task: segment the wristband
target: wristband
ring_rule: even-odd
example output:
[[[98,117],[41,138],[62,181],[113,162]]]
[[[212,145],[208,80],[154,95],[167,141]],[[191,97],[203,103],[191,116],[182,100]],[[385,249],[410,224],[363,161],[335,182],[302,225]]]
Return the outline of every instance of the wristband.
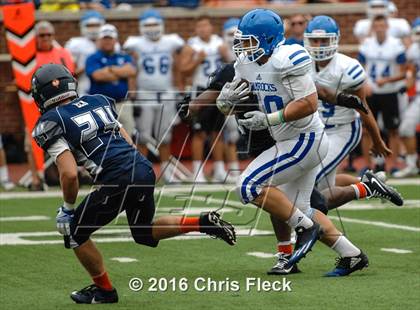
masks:
[[[267,115],[268,123],[270,126],[274,126],[279,125],[285,123],[283,112],[283,108],[282,110],[275,112],[271,113]]]
[[[64,201],[63,203],[63,207],[68,210],[73,210],[74,208],[74,204],[71,204]]]

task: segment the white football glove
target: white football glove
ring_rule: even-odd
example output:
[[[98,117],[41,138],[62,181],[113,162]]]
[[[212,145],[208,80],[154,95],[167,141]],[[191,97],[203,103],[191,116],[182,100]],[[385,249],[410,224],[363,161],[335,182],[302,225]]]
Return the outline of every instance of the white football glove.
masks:
[[[216,101],[217,108],[224,114],[228,114],[235,105],[244,101],[249,98],[250,88],[248,84],[244,82],[241,83],[241,79],[236,79],[230,83],[226,83],[223,87]]]
[[[251,130],[261,130],[265,129],[269,127],[269,124],[268,119],[266,114],[260,111],[251,111],[246,113],[245,112],[244,117],[247,119],[239,119],[238,122],[241,125]]]
[[[65,236],[69,236],[70,234],[70,224],[74,216],[74,210],[65,208],[62,205],[57,211],[56,222],[56,226],[59,233]]]

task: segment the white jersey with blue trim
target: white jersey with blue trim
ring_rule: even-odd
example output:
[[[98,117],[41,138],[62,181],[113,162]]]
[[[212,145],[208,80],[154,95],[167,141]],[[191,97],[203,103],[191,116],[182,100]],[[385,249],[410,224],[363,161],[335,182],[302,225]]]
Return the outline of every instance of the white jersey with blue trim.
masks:
[[[376,37],[367,38],[360,47],[359,52],[359,59],[362,64],[364,64],[372,86],[374,94],[386,94],[398,92],[403,86],[403,81],[387,83],[380,87],[374,81],[378,79],[397,75],[399,72],[399,65],[406,63],[406,59],[405,48],[401,40],[388,36],[385,41],[381,44],[377,41]]]
[[[177,51],[181,49],[184,44],[184,40],[177,34],[168,34],[162,36],[159,40],[155,41],[150,40],[144,36],[129,37],[123,46],[124,50],[133,51],[138,54],[138,68],[139,72],[137,78],[138,90],[159,91],[174,90],[173,71],[173,54]]]
[[[365,71],[360,63],[355,59],[337,52],[325,67],[321,68],[313,63],[313,69],[312,76],[316,84],[329,89],[334,93],[355,90],[362,86],[366,79]],[[329,125],[345,124],[350,123],[358,117],[358,112],[353,109],[351,109],[334,105],[319,100],[319,112],[324,124]]]
[[[387,34],[396,38],[402,38],[410,35],[411,28],[407,20],[402,18],[388,18],[388,23],[389,25]],[[353,33],[357,37],[360,39],[365,38],[370,36],[372,20],[368,19],[363,19],[356,22]]]
[[[235,78],[243,78],[250,82],[251,88],[258,97],[260,110],[265,112],[270,113],[283,109],[291,102],[304,96],[316,91],[313,83],[309,75],[311,71],[312,61],[307,51],[300,45],[295,44],[293,45],[281,45],[275,49],[272,55],[265,64],[260,65],[256,62],[248,64],[244,64],[239,61],[235,62]],[[275,141],[281,141],[295,138],[302,133],[315,132],[323,131],[324,126],[317,112],[298,120],[271,127],[270,131]],[[306,88],[294,91],[290,84],[290,79],[302,78],[308,77],[308,83],[302,84],[301,88]]]
[[[209,76],[222,64],[222,58],[220,52],[220,48],[223,44],[223,39],[217,35],[213,34],[208,42],[204,41],[200,38],[198,36],[190,38],[187,43],[196,53],[203,51],[207,54],[203,62],[197,67],[193,76],[193,89],[197,89],[197,87],[206,88]]]
[[[85,37],[73,37],[65,44],[65,48],[69,50],[71,54],[78,69],[84,69],[85,67],[86,59],[91,55],[96,52],[96,46],[95,42]],[[78,76],[78,91],[79,95],[84,95],[88,93],[90,86],[90,81],[86,74],[84,72]]]
[[[420,91],[420,43],[416,42],[411,45],[407,52],[407,57],[408,61],[414,64],[416,68],[416,84],[415,82],[416,87],[416,91],[419,95]]]

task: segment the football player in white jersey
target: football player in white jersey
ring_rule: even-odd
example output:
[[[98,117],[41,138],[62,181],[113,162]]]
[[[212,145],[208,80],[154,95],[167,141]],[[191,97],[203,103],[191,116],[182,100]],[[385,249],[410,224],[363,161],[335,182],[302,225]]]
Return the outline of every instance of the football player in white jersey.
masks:
[[[366,38],[371,36],[372,32],[372,20],[377,16],[387,16],[388,22],[389,23],[388,34],[402,40],[407,47],[410,43],[410,26],[407,20],[390,16],[392,8],[391,2],[388,0],[369,0],[368,5],[367,16],[368,18],[357,21],[354,27],[353,32],[358,39],[361,44]]]
[[[260,111],[252,111],[245,114],[246,120],[239,120],[239,124],[253,130],[269,128],[276,144],[256,157],[243,172],[237,183],[237,193],[243,203],[253,203],[296,230],[297,236],[297,245],[287,264],[291,268],[313,245],[317,238],[318,222],[322,228],[321,240],[340,255],[340,264],[327,276],[340,276],[347,275],[368,265],[367,256],[336,229],[332,222],[322,213],[310,207],[310,198],[320,163],[328,153],[328,138],[324,133],[324,126],[318,114],[316,87],[310,75],[312,63],[309,53],[300,45],[284,45],[284,27],[281,18],[271,10],[257,9],[249,12],[242,17],[235,38],[234,50],[237,56],[234,81],[224,86],[217,100],[217,105],[222,112],[228,113],[242,94],[247,84],[240,79],[248,80],[251,88],[258,97]],[[309,232],[309,236],[303,236]]]
[[[91,10],[93,11],[88,11],[82,15],[80,22],[81,37],[72,37],[64,46],[71,52],[76,65],[75,74],[78,79],[78,91],[80,95],[84,95],[88,93],[90,86],[90,82],[85,73],[85,65],[87,57],[96,52],[96,41],[99,35],[99,30],[101,26],[105,24],[105,20],[101,13]]]
[[[407,151],[406,160],[406,167],[400,171],[396,171],[392,176],[399,178],[418,175],[419,170],[416,163],[418,158],[417,153],[416,127],[420,122],[420,17],[417,17],[412,24],[412,39],[413,43],[407,51],[407,57],[409,64],[409,70],[410,74],[409,79],[410,83],[409,88],[415,84],[416,94],[407,108],[404,112],[399,130],[399,133]]]
[[[390,158],[391,170],[397,166],[396,162],[396,158],[398,154],[399,140],[398,129],[400,122],[398,99],[398,94],[401,88],[401,81],[405,79],[406,75],[406,60],[405,47],[400,40],[387,34],[388,25],[386,17],[378,15],[374,18],[372,24],[373,36],[365,40],[361,45],[359,51],[359,61],[364,65],[369,78],[366,93],[368,105],[377,119],[379,112],[381,112],[385,129],[387,130],[389,138],[389,145],[393,153]],[[364,155],[368,154],[369,147],[370,141],[364,135],[363,142]],[[369,160],[369,156],[367,156],[366,160]]]
[[[170,143],[172,139],[172,128],[178,121],[176,114],[175,101],[178,88],[175,84],[175,64],[180,52],[184,45],[184,41],[178,34],[164,34],[164,21],[158,10],[150,9],[145,11],[140,15],[139,22],[139,28],[141,36],[129,37],[122,47],[127,50],[135,53],[137,61],[138,72],[137,81],[137,100],[139,100],[141,109],[140,117],[136,118],[136,126],[139,132],[139,139],[140,149],[143,154],[147,154],[148,150],[146,144],[150,142],[150,136],[156,139],[161,161],[161,168],[163,180],[168,183],[178,180],[173,171],[173,166],[169,164],[170,152]]]
[[[340,30],[335,20],[328,16],[317,16],[310,21],[304,33],[304,45],[314,61],[313,66],[312,76],[317,86],[319,96],[323,98],[335,98],[339,92],[353,93],[365,102],[366,75],[364,69],[357,60],[337,52],[340,35]],[[360,142],[362,133],[361,118],[364,125],[373,141],[372,149],[375,154],[387,157],[391,152],[381,138],[379,129],[371,112],[359,114],[356,110],[331,104],[323,100],[319,100],[319,113],[325,125],[325,132],[328,136],[330,144],[327,156],[322,162],[322,169],[317,173],[316,183],[319,190],[330,188],[336,184],[336,169],[341,162]],[[360,179],[347,175],[348,184],[358,183]]]
[[[195,30],[196,30],[196,36],[189,39],[187,47],[183,50],[182,63],[180,70],[186,76],[192,77],[192,91],[194,97],[206,89],[208,78],[223,62],[228,62],[230,57],[228,49],[221,37],[213,33],[213,27],[208,16],[202,16],[197,19]],[[223,155],[224,145],[222,139],[218,138],[226,118],[217,109],[213,104],[207,107],[202,108],[193,121],[192,128],[193,133],[192,142],[193,173],[195,182],[206,182],[203,171],[203,152],[205,140],[209,135],[212,139],[212,155],[214,163],[214,173],[213,177],[215,181],[225,181],[227,175],[224,166]]]

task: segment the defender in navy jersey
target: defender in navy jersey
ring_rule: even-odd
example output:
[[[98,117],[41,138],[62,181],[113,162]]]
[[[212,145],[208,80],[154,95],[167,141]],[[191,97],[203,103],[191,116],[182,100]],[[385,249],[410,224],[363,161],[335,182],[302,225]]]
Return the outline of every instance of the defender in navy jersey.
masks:
[[[235,231],[232,225],[222,220],[216,212],[202,213],[200,217],[166,216],[154,219],[155,208],[153,195],[155,178],[151,163],[137,151],[130,137],[118,121],[113,100],[101,95],[84,96],[79,99],[76,90],[77,82],[63,65],[48,64],[41,67],[36,71],[32,79],[32,94],[42,114],[37,123],[33,132],[34,140],[54,159],[59,171],[64,203],[59,207],[56,219],[58,231],[64,235],[65,246],[73,249],[77,257],[93,279],[94,284],[71,294],[71,298],[77,303],[113,303],[118,301],[118,296],[107,275],[101,255],[90,238],[92,233],[115,219],[120,212],[125,211],[133,238],[136,243],[154,247],[158,245],[159,240],[194,231],[198,231],[221,239],[233,246],[236,241]],[[77,165],[84,165],[100,188],[90,193],[75,209],[75,204],[78,193]]]

